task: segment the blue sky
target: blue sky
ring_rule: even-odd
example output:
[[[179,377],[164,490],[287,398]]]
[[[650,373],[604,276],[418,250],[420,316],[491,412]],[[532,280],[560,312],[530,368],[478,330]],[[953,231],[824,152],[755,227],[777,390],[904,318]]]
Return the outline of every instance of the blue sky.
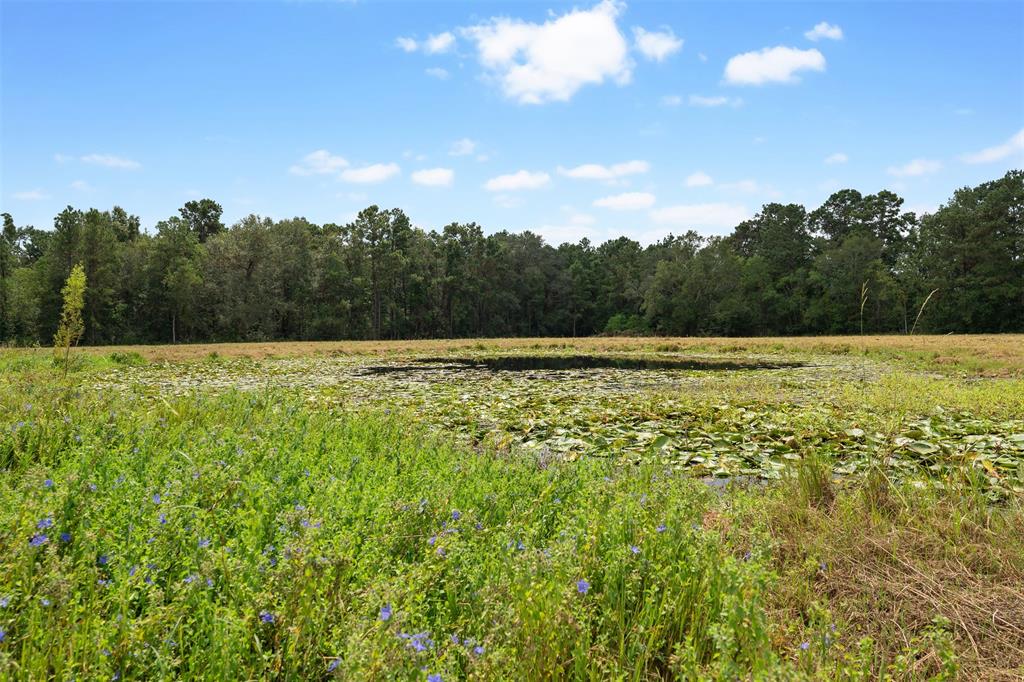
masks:
[[[191,198],[210,196],[223,204],[228,222],[252,212],[280,219],[300,215],[317,222],[344,222],[368,204],[402,207],[419,226],[436,229],[451,221],[477,221],[487,231],[532,229],[554,242],[628,235],[646,242],[691,228],[720,235],[770,200],[816,205],[837,188],[894,189],[914,211],[934,209],[958,187],[988,180],[1024,165],[1024,3],[759,3],[205,2],[5,2],[1,3],[0,204],[19,223],[47,227],[63,206],[125,207],[151,227]]]

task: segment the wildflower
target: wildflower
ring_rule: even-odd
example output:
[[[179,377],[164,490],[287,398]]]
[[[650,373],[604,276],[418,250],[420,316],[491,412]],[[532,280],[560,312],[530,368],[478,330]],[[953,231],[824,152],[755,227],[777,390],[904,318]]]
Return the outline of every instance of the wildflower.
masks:
[[[666,524],[662,523],[657,526],[655,530],[657,531],[655,532],[661,533],[666,532],[667,528]]]
[[[431,536],[427,541],[430,546],[434,545],[436,541],[436,534],[435,536]]]
[[[201,548],[207,548],[210,544],[210,539],[207,539],[201,538],[198,543],[198,547]]]
[[[100,578],[102,579],[97,579],[97,584],[102,587],[104,587],[108,585],[109,584],[109,580]]]
[[[214,584],[212,578],[207,578],[206,580],[206,584],[208,588],[212,588]]]
[[[195,574],[190,574],[182,581],[186,584],[190,584],[195,581],[198,576]]]
[[[71,533],[64,531],[59,536],[61,541],[65,543],[70,543],[72,539]]]
[[[92,483],[88,484],[88,487],[91,492],[96,492],[97,490],[97,486],[95,483]]]
[[[337,669],[340,664],[340,659],[336,658],[337,659],[332,660],[327,669],[328,673],[332,672]]]
[[[590,588],[590,583],[585,579],[579,579],[576,584],[578,593],[583,594],[587,594]]]
[[[48,607],[51,605],[51,601],[47,598],[46,597],[42,597],[41,599],[40,597],[40,602],[43,607]]]
[[[268,623],[269,624],[274,623],[275,619],[274,615],[266,610],[260,612],[259,616],[260,620],[264,623]]]
[[[746,551],[743,557],[744,562],[745,561],[749,561],[752,557],[752,555],[750,551]]]
[[[436,551],[436,554],[442,558],[446,556],[446,550],[442,547],[438,547]]]
[[[98,558],[98,563],[101,565],[106,565],[109,563],[109,559],[108,555],[100,555]]]
[[[137,570],[137,566],[133,565],[134,566],[131,566],[128,573],[129,577],[133,577],[135,574]]]
[[[800,644],[800,649],[804,651],[808,650],[811,644],[807,641],[805,641]]]
[[[638,555],[641,551],[639,547],[635,545],[630,545],[630,550],[634,555]]]
[[[477,645],[473,650],[474,654],[478,655],[483,655],[485,652],[485,647],[481,645]]]
[[[0,629],[0,643],[2,643],[6,638],[6,633],[1,627]]]
[[[167,521],[166,515],[164,514],[160,514],[159,517],[159,523],[162,525],[166,525]]]
[[[457,510],[453,510],[451,514],[452,520],[454,521],[458,521],[461,517],[461,513]]]
[[[37,522],[37,529],[44,530],[42,529],[47,529],[53,526],[53,521],[52,517],[45,517]]]
[[[9,597],[5,596],[1,598],[0,599],[0,608],[6,608],[9,604]]]
[[[44,480],[43,485],[44,488],[52,488],[54,485],[53,479],[48,478]]]
[[[427,676],[427,682],[442,682],[442,676],[438,673],[434,673]]]
[[[111,653],[109,649],[105,648],[101,650],[101,655],[106,656],[104,657],[109,657]]]
[[[483,530],[483,524],[479,522],[476,522],[474,526],[476,530]]]
[[[30,545],[34,547],[40,547],[48,542],[48,536],[41,533],[37,533],[32,536],[29,542]]]
[[[819,565],[819,570],[823,572],[827,572],[828,567],[826,563],[823,560]]]
[[[526,546],[525,545],[522,541],[518,541],[517,544],[517,548],[520,552],[521,551],[525,550]]]
[[[379,620],[385,622],[391,618],[392,614],[392,608],[390,604],[386,604],[382,606],[379,612]]]

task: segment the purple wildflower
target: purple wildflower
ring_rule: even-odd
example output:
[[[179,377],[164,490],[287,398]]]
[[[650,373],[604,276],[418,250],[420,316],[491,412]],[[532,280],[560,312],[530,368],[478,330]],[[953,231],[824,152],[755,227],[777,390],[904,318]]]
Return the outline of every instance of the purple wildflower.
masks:
[[[461,517],[461,513],[457,510],[453,510],[451,514],[452,520],[454,521],[458,521]]]
[[[577,589],[580,594],[587,594],[590,588],[590,583],[585,579],[581,579],[576,582]]]
[[[40,602],[43,607],[49,607],[51,604],[51,602],[48,598],[44,597],[40,597]]]
[[[6,633],[1,627],[0,629],[0,643],[2,643],[6,638]]]
[[[44,480],[43,485],[44,488],[52,488],[54,485],[53,479],[48,478]]]
[[[638,555],[641,551],[639,547],[635,545],[631,545],[629,549],[630,549],[631,553],[635,555]]]
[[[808,650],[811,644],[807,641],[805,641],[800,644],[800,649],[804,651]]]
[[[210,544],[210,539],[201,538],[198,543],[198,547],[201,548],[207,548]]]
[[[70,543],[72,539],[71,533],[65,531],[60,534],[60,540],[65,543]]]
[[[107,565],[109,562],[109,557],[106,555],[100,555],[98,558],[98,563],[101,565]]]
[[[53,521],[52,517],[45,517],[37,522],[37,529],[42,530],[47,529],[53,526]]]
[[[336,658],[337,659],[332,660],[327,669],[328,673],[332,672],[337,669],[340,664],[340,659]]]
[[[260,620],[264,623],[270,624],[275,622],[275,616],[271,613],[265,610],[260,612],[259,616]]]
[[[195,574],[190,574],[182,581],[186,584],[190,584],[195,581],[198,576]]]
[[[438,673],[434,673],[427,676],[427,682],[442,682],[442,676]]]
[[[485,652],[485,647],[481,645],[477,645],[473,650],[474,654],[478,655],[483,655]]]
[[[48,536],[42,533],[37,533],[32,536],[29,542],[30,545],[34,547],[40,547],[48,542]]]
[[[379,620],[385,622],[391,618],[392,614],[392,608],[390,604],[386,604],[379,610]]]
[[[667,528],[666,524],[662,523],[656,527],[656,532],[661,533],[666,532]]]

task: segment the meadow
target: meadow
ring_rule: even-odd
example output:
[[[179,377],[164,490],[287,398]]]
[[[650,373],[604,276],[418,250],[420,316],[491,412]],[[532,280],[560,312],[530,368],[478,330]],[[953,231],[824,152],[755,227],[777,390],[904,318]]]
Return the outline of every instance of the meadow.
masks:
[[[620,338],[234,344],[81,348],[67,373],[54,366],[49,349],[0,351],[0,677],[12,679],[834,679],[1020,679],[1024,671],[1024,335],[713,339]]]

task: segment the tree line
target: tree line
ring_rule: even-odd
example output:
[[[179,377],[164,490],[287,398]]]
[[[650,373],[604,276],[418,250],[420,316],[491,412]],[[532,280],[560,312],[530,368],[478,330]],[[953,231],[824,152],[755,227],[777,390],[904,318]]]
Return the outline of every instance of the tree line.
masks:
[[[769,203],[725,237],[704,238],[692,230],[645,247],[626,236],[595,245],[586,240],[553,246],[531,231],[485,233],[479,224],[451,223],[439,231],[414,228],[404,211],[370,206],[348,224],[314,224],[302,218],[276,221],[253,214],[225,227],[220,205],[209,199],[191,201],[147,233],[138,219],[118,206],[108,211],[67,208],[55,217],[52,231],[18,225],[4,212],[0,254],[0,344],[49,344],[61,320],[61,286],[78,263],[86,274],[83,341],[89,344],[314,339],[387,339],[520,336],[580,336],[597,334],[776,335],[865,333],[946,332],[1024,332],[1024,171],[1014,170],[997,180],[961,189],[933,213],[918,216],[903,210],[903,199],[888,190],[866,196],[853,189],[838,190],[814,211],[797,204]]]

